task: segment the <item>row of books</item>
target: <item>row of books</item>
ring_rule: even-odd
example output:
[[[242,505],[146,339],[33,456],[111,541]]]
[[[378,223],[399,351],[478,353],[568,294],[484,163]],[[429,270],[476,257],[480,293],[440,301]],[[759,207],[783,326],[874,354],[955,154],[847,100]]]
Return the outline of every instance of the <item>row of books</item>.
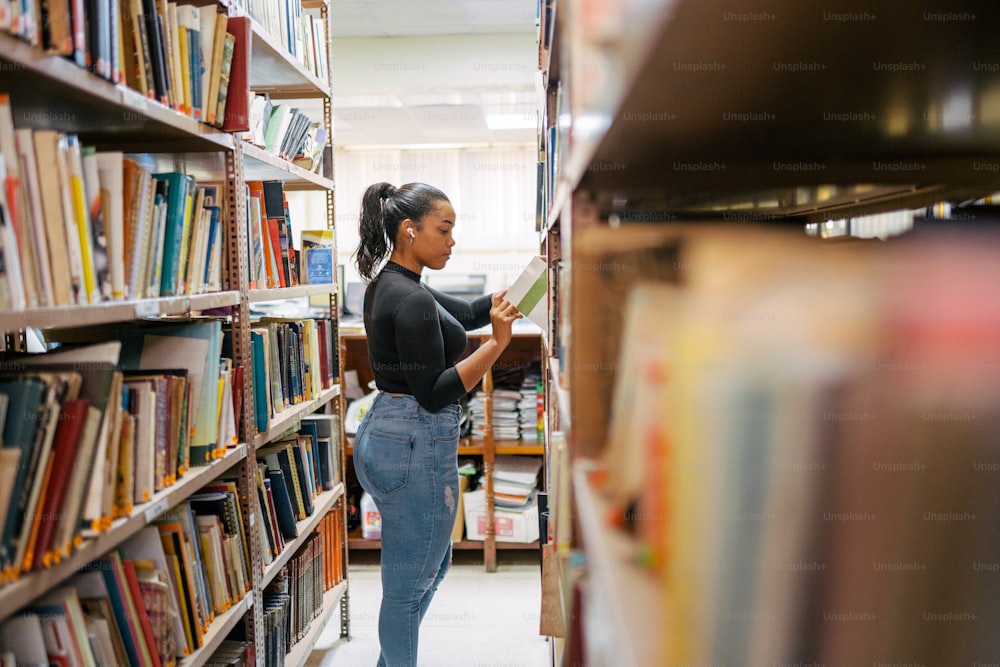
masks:
[[[302,0],[249,0],[249,14],[304,68],[321,81],[327,82],[329,69],[327,54],[327,40],[326,22],[322,17],[303,8]]]
[[[335,507],[335,509],[322,518],[317,528],[317,532],[322,536],[322,552],[324,556],[323,566],[323,584],[324,590],[329,590],[344,580],[346,576],[344,558],[345,552],[344,537],[344,514],[340,509],[343,499]]]
[[[233,385],[238,383],[229,358],[220,360],[221,324],[212,322],[121,330],[116,339],[94,345],[70,346],[47,354],[7,356],[0,378],[0,403],[3,407],[3,446],[0,450],[0,488],[7,490],[0,498],[0,585],[17,579],[22,572],[49,568],[80,548],[84,539],[107,530],[115,519],[132,516],[135,506],[150,500],[155,492],[173,485],[193,465],[205,465],[237,442]]]
[[[285,633],[283,642],[287,648],[292,646],[304,637],[314,619],[322,612],[325,589],[323,580],[324,564],[323,540],[319,532],[313,532],[304,541],[300,548],[278,575],[268,584],[263,593],[264,605],[279,604],[285,609],[283,626],[277,626],[276,631]],[[267,665],[284,665],[284,652],[272,656]]]
[[[297,254],[294,247],[292,224],[282,181],[253,181],[246,184],[249,279],[250,288],[269,289],[291,287],[299,284]]]
[[[247,75],[249,68],[250,21],[247,17],[230,17],[213,6],[204,7],[161,0],[112,0],[108,2],[76,2],[69,0],[48,0],[43,7],[38,3],[0,0],[0,28],[50,52],[65,56],[79,65],[116,84],[124,84],[148,98],[202,122],[227,130],[245,131],[249,102]]]
[[[251,589],[247,542],[243,532],[235,481],[225,481],[206,488],[199,495],[157,519],[106,556],[85,566],[65,585],[51,591],[28,608],[0,624],[0,655],[16,664],[109,665],[168,667],[201,647],[211,621],[244,598]]]
[[[994,620],[1000,611],[996,558],[1000,545],[995,474],[1000,467],[994,433],[1000,377],[996,341],[1000,335],[1000,307],[992,287],[998,276],[995,233],[948,227],[883,243],[863,241],[833,246],[775,231],[688,232],[676,239],[674,267],[685,267],[677,283],[637,283],[628,294],[603,477],[598,487],[642,542],[642,559],[662,587],[663,609],[678,610],[664,627],[664,664],[977,664],[998,651]]]
[[[306,538],[289,562],[264,590],[266,665],[284,666],[285,655],[292,646],[304,638],[312,623],[322,612],[324,594],[344,579],[343,511],[335,509],[325,515],[313,533]]]
[[[99,152],[81,145],[77,135],[13,127],[9,99],[0,95],[0,178],[4,185],[0,198],[0,251],[4,255],[0,279],[0,309],[88,304],[104,301],[220,291],[222,286],[224,222],[221,185],[197,183],[194,178],[179,172],[155,173],[120,152]]]
[[[251,349],[253,357],[255,426],[258,432],[265,432],[273,419],[291,406],[316,398],[322,391],[331,387],[339,374],[337,321],[333,318],[304,319],[260,318],[251,325]]]
[[[322,167],[322,154],[330,133],[326,128],[290,103],[272,103],[270,96],[266,93],[256,95],[250,107],[250,129],[247,140],[272,155],[280,157],[314,173],[319,173]]]
[[[265,563],[269,563],[284,550],[287,541],[299,538],[297,523],[314,514],[314,501],[322,492],[332,490],[341,479],[339,437],[339,426],[336,415],[314,414],[304,418],[299,432],[258,450],[256,480],[258,499],[265,520],[259,522],[259,531]]]

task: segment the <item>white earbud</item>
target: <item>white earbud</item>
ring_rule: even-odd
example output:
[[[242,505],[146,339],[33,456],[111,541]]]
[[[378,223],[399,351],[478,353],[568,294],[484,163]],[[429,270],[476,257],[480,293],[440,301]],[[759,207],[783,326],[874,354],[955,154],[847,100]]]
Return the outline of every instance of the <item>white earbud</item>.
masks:
[[[415,238],[415,234],[413,228],[407,228],[407,232],[411,239],[413,239]]]

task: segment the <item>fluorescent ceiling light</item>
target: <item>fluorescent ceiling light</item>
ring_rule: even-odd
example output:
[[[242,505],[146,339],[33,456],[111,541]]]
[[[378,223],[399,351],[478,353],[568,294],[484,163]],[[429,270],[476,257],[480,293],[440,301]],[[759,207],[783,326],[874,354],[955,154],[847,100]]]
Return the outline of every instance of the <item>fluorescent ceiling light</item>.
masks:
[[[537,117],[536,113],[517,113],[513,114],[489,114],[485,116],[487,127],[492,130],[519,129],[535,129],[537,126]]]

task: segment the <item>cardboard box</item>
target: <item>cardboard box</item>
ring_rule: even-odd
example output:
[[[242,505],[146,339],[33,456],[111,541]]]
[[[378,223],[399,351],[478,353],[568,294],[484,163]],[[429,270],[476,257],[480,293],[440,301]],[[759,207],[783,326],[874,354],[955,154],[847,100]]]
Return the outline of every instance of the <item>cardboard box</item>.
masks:
[[[494,507],[494,530],[497,542],[508,542],[529,543],[539,540],[538,510],[536,498],[533,498],[528,507],[520,512]],[[480,489],[475,491],[464,493],[465,517],[467,540],[484,541],[486,528],[485,503],[485,490]]]
[[[459,475],[459,490],[458,505],[456,510],[455,521],[451,538],[453,542],[457,542],[462,541],[465,524],[464,507],[464,497],[469,485],[469,475]]]

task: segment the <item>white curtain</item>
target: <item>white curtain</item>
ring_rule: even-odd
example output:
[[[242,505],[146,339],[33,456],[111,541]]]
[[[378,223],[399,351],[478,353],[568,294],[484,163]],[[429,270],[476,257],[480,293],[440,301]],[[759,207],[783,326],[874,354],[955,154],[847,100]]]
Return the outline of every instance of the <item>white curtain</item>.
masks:
[[[503,289],[517,276],[533,255],[538,254],[541,236],[535,230],[536,180],[537,148],[527,145],[476,148],[406,149],[382,150],[355,149],[335,151],[335,204],[339,263],[345,264],[348,280],[357,280],[357,275],[353,265],[353,254],[358,242],[357,230],[361,196],[369,185],[383,180],[398,186],[408,182],[421,181],[439,188],[447,194],[456,210],[456,251],[443,274],[487,274],[487,290]]]

